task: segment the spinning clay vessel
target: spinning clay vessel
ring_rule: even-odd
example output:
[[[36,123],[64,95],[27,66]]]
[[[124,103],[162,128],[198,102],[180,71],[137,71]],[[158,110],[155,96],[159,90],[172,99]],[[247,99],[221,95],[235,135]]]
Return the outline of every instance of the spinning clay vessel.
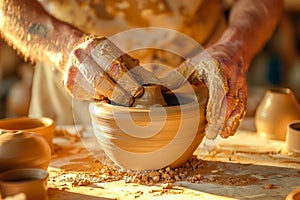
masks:
[[[176,167],[180,165],[189,159],[204,137],[204,130],[206,123],[205,114],[206,98],[198,98],[187,95],[171,95],[163,96],[160,90],[160,86],[151,86],[151,89],[145,87],[144,96],[133,105],[137,107],[125,107],[111,104],[104,101],[90,104],[90,112],[94,133],[107,156],[116,164],[122,168],[133,170],[149,170],[162,168],[167,166]],[[146,98],[157,99],[149,104]]]

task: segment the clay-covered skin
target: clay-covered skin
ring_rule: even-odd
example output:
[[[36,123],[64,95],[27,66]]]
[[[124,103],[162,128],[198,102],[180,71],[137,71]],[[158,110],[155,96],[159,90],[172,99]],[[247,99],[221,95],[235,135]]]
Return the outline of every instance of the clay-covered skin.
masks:
[[[18,168],[34,168],[47,169],[50,162],[51,155],[51,151],[50,147],[46,141],[43,137],[35,133],[30,132],[14,131],[8,132],[2,132],[0,135],[0,172]]]
[[[133,103],[133,98],[140,96],[143,92],[143,88],[134,78],[128,69],[138,66],[138,61],[125,54],[110,41],[103,37],[100,38],[92,37],[78,46],[71,52],[64,79],[64,83],[69,92],[79,99],[84,100],[88,100],[92,99],[100,100],[106,97],[112,101],[119,104],[129,106]],[[127,60],[123,58],[128,57]]]
[[[206,137],[213,139],[220,135],[225,138],[235,134],[238,127],[246,112],[247,91],[246,80],[246,73],[250,63],[256,53],[261,49],[264,44],[270,37],[275,28],[278,21],[279,21],[283,6],[283,1],[279,0],[275,2],[266,0],[245,0],[236,2],[231,9],[228,27],[218,41],[207,48],[205,52],[200,52],[180,66],[175,70],[183,75],[186,79],[195,80],[206,84],[209,91],[209,97],[207,109],[207,118],[208,124],[206,128]],[[170,89],[179,85],[177,81],[183,79],[167,75],[163,81],[163,85],[168,84]]]
[[[84,40],[80,39],[85,35],[80,30],[65,23],[57,20],[48,14],[37,1],[30,1],[30,3],[25,0],[1,0],[0,3],[1,20],[0,25],[0,32],[1,36],[5,41],[22,55],[25,59],[33,62],[40,61],[51,63],[56,68],[63,71],[69,55],[75,44]]]

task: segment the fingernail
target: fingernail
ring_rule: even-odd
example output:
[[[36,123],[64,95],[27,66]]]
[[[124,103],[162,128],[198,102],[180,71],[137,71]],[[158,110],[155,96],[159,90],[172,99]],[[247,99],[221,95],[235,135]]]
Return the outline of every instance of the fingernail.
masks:
[[[231,132],[231,128],[227,126],[222,130],[221,136],[224,138],[228,138],[229,137]]]
[[[144,92],[144,88],[142,87],[137,87],[135,90],[135,94],[134,92],[133,97],[138,98],[136,97],[141,97],[142,96]]]

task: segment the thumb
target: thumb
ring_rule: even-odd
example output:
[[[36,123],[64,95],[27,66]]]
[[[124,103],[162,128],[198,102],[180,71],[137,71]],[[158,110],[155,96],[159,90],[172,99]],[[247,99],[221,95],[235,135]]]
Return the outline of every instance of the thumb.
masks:
[[[184,61],[180,66],[175,69],[170,71],[165,77],[161,78],[161,82],[163,86],[169,89],[176,89],[180,87],[182,85],[190,80],[192,80],[199,76],[198,75],[196,68],[187,61]]]

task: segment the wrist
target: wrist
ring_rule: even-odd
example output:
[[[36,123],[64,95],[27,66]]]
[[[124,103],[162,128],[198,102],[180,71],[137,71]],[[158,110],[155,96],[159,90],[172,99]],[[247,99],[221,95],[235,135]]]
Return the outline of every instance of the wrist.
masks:
[[[220,45],[224,46],[224,47],[229,55],[238,63],[243,67],[246,72],[248,68],[250,63],[250,61],[252,56],[250,56],[242,31],[235,27],[230,27],[223,33],[222,37],[218,40],[217,44]]]
[[[60,37],[56,37],[57,42],[59,51],[55,52],[59,55],[61,55],[61,57],[60,62],[58,66],[61,71],[64,72],[65,69],[68,62],[71,51],[77,46],[85,41],[85,34],[81,31],[75,28],[71,27],[60,27],[60,30],[58,30],[58,34],[60,34]]]

